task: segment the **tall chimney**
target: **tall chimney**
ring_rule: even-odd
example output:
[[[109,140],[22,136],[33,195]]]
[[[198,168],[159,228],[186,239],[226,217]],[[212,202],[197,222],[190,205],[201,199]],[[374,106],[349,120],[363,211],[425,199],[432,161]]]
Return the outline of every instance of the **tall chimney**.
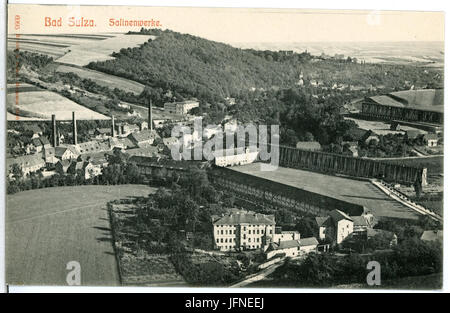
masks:
[[[111,121],[111,136],[114,137],[115,137],[115,118],[113,114]]]
[[[54,114],[52,114],[52,146],[55,147],[57,146],[57,134],[56,123],[56,119]]]
[[[148,110],[148,127],[151,131],[153,130],[152,115],[152,100],[150,99]]]
[[[72,112],[72,116],[73,136],[73,144],[76,145],[77,145],[77,130],[76,119],[75,112]]]

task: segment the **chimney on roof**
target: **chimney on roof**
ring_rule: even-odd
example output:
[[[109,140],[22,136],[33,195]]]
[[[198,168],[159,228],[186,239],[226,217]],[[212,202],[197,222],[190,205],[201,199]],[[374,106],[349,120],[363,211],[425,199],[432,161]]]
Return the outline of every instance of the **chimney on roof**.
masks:
[[[114,137],[115,137],[115,119],[114,114],[111,119],[111,136]]]
[[[57,138],[56,119],[54,114],[52,114],[52,146],[55,147],[56,147],[57,143]]]
[[[152,115],[152,102],[151,98],[149,102],[148,113],[148,127],[151,131],[153,130]]]
[[[76,145],[77,145],[77,131],[76,118],[74,110],[72,113],[72,118],[73,134],[73,144]]]

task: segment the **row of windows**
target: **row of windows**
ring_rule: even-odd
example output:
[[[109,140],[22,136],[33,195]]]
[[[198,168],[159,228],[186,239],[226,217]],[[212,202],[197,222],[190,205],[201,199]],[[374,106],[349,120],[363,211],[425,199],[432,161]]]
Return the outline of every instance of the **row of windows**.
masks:
[[[217,243],[221,242],[219,243],[235,242],[235,239],[233,238],[217,238],[216,241]]]
[[[236,234],[236,230],[221,230],[219,231],[218,229],[217,234],[225,235],[224,234],[226,235],[229,234]]]

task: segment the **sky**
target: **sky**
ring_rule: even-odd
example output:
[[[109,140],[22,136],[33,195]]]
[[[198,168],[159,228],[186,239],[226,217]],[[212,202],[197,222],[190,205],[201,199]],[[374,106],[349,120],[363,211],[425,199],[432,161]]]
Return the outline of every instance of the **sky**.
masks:
[[[126,32],[134,28],[110,26],[109,19],[159,20],[163,29],[168,28],[178,32],[191,34],[212,40],[228,43],[250,42],[345,42],[380,41],[444,41],[444,14],[440,12],[388,11],[357,11],[281,9],[197,8],[134,7],[126,6],[83,6],[27,5],[13,4],[8,6],[8,33],[36,34]],[[69,17],[91,19],[96,23],[93,27],[68,27]],[[62,27],[45,27],[45,17],[55,20],[62,19]],[[20,17],[20,30],[15,29],[16,16]],[[141,28],[135,26],[134,31]]]

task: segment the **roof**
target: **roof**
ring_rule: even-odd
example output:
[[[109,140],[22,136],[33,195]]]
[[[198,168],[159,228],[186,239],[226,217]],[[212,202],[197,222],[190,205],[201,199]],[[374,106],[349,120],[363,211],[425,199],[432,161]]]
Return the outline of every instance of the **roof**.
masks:
[[[109,141],[100,141],[92,140],[94,141],[89,141],[81,143],[78,143],[76,147],[79,152],[78,153],[84,154],[98,152],[109,151],[111,148]]]
[[[308,142],[304,141],[299,141],[298,143],[297,141],[296,148],[299,149],[314,151],[322,149],[321,148],[321,146],[319,142],[315,141]]]
[[[306,237],[308,238],[304,238],[300,239],[300,246],[306,246],[317,245],[319,244],[318,240],[314,237]]]
[[[109,128],[97,128],[96,131],[97,133],[102,134],[109,134],[111,133],[111,129]]]
[[[141,148],[129,149],[124,152],[128,154],[131,156],[155,156],[158,154],[159,150],[157,147],[153,146],[147,146],[149,147]]]
[[[438,138],[439,137],[435,134],[426,134],[423,136],[424,140],[437,140]]]
[[[273,215],[266,215],[249,211],[238,211],[240,212],[228,214],[221,217],[215,216],[215,221],[212,223],[215,225],[235,225],[244,224],[267,225],[275,225],[275,219]]]
[[[55,147],[55,154],[57,157],[61,157],[66,151],[67,150],[71,151],[73,154],[78,155],[78,152],[75,147],[71,145],[66,145],[68,146],[61,146]]]
[[[42,145],[41,141],[37,138],[33,138],[35,139],[32,139],[32,142],[34,146],[39,147],[37,146],[42,146]]]
[[[145,130],[137,132],[132,133],[127,137],[130,138],[130,139],[135,141],[138,143],[152,140],[153,139],[160,137],[159,136],[155,130],[153,130],[145,129]]]
[[[61,160],[58,162],[56,163],[59,164],[63,166],[63,168],[68,168],[70,166],[71,162],[71,160],[70,160],[64,159],[66,160]]]
[[[317,246],[319,243],[315,237],[306,237],[308,238],[304,238],[297,240],[290,240],[280,241],[279,243],[273,242],[269,245],[268,251],[275,250],[280,250],[293,248],[298,247],[313,246]]]
[[[442,113],[444,112],[443,99],[443,91],[439,89],[426,89],[422,90],[409,90],[397,92],[393,92],[389,94],[379,96],[375,96],[368,98],[378,104],[386,106],[409,108],[417,110],[438,112]]]
[[[42,136],[38,138],[40,139],[39,140],[41,141],[42,145],[45,145],[50,144],[50,143],[47,137]]]
[[[6,159],[6,164],[8,169],[9,168],[13,166],[13,164],[17,164],[22,167],[24,168],[31,167],[39,165],[45,165],[45,161],[44,160],[40,155],[34,155],[36,154],[32,155],[27,155],[9,158]]]
[[[300,240],[285,240],[287,241],[282,241],[279,243],[278,244],[278,249],[287,249],[296,247],[300,247],[301,245]]]
[[[352,219],[354,223],[354,226],[368,226],[368,223],[366,219],[362,216],[351,216]]]
[[[353,221],[352,218],[345,213],[339,210],[336,209],[329,212],[329,216],[333,219],[334,222],[337,222],[344,219],[351,221]]]
[[[326,225],[329,219],[329,217],[315,217],[316,222],[319,227],[324,226]]]
[[[443,231],[441,230],[426,230],[428,231],[424,231],[420,239],[424,241],[443,241]]]
[[[417,136],[421,135],[421,132],[418,130],[406,130],[405,133],[406,136],[411,139],[415,139]]]

